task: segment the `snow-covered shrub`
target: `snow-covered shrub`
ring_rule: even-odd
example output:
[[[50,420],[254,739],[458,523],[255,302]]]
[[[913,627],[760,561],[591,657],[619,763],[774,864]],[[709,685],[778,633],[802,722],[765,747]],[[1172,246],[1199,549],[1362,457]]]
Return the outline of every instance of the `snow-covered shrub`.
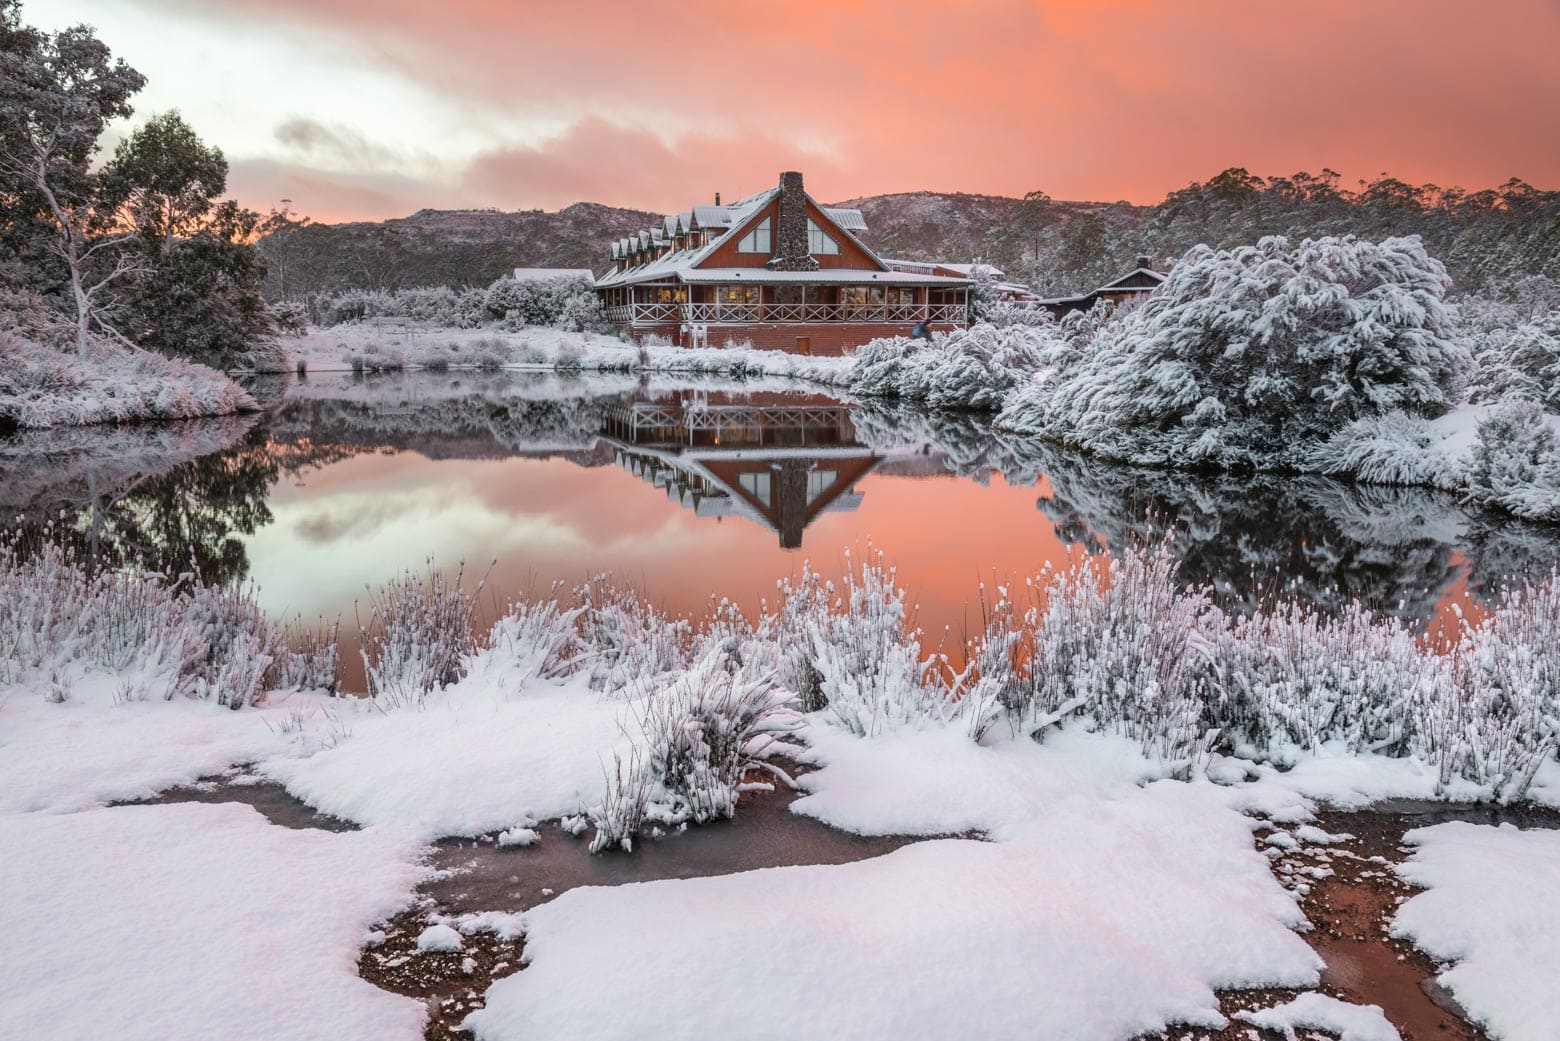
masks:
[[[1466,711],[1465,726],[1451,735],[1462,744],[1463,773],[1491,786],[1503,802],[1522,798],[1542,762],[1553,757],[1560,737],[1560,572],[1554,572],[1538,583],[1524,583],[1507,590],[1496,610],[1477,624],[1465,628],[1453,659],[1456,687]],[[1457,754],[1446,755],[1449,769],[1459,766]]]
[[[1560,412],[1560,310],[1553,310],[1522,320],[1511,319],[1504,323],[1472,331],[1477,370],[1473,392],[1474,400],[1494,401],[1507,396],[1519,395],[1539,401],[1549,412]]]
[[[1219,642],[1217,684],[1210,707],[1232,747],[1254,757],[1291,762],[1294,749],[1314,751],[1327,741],[1342,741],[1351,752],[1401,750],[1412,722],[1407,718],[1410,704],[1445,697],[1447,672],[1438,656],[1425,653],[1402,620],[1376,613],[1354,601],[1333,617],[1294,602],[1282,602],[1234,622]]]
[[[643,719],[644,747],[641,756],[650,792],[645,818],[665,824],[698,823],[733,817],[742,791],[773,789],[769,782],[747,780],[749,772],[766,772],[789,784],[791,778],[769,759],[789,746],[783,739],[802,725],[793,694],[775,685],[773,674],[731,662],[723,651],[714,651],[698,661],[646,702]]]
[[[335,675],[335,638],[304,641],[294,650],[283,627],[262,616],[248,592],[208,586],[188,575],[175,580],[137,568],[96,570],[46,536],[37,546],[24,546],[16,537],[0,543],[0,677],[17,682],[28,675],[53,676],[87,664],[125,676],[127,685],[143,692],[160,691],[165,698],[186,697],[206,699],[235,708],[258,703],[269,690],[301,685],[300,678],[310,679],[309,687],[326,687],[320,677]]]
[[[1087,558],[1053,575],[1045,589],[1045,606],[1038,616],[1029,691],[1016,704],[1024,729],[1033,729],[1035,719],[1084,710],[1106,725],[1140,742],[1146,754],[1156,755],[1181,774],[1189,770],[1218,737],[1218,727],[1204,722],[1204,706],[1211,698],[1217,642],[1224,624],[1206,589],[1183,590],[1176,574],[1177,560],[1167,540],[1150,547],[1132,547],[1114,559]]]
[[[634,839],[639,835],[645,816],[650,794],[646,775],[636,749],[626,764],[620,755],[614,755],[613,770],[606,774],[606,789],[601,803],[586,808],[585,813],[595,830],[588,849],[594,854],[613,849],[632,850]]]
[[[531,677],[550,679],[570,673],[582,650],[576,627],[581,612],[580,608],[568,609],[559,604],[554,594],[542,600],[512,603],[501,618],[494,623],[486,637],[485,648],[501,652],[506,667],[511,673],[510,682],[523,682]]]
[[[574,600],[579,634],[591,671],[592,687],[612,695],[654,684],[684,666],[693,635],[689,620],[672,618],[650,604],[640,592],[618,586],[602,576],[577,588]]]
[[[582,278],[563,277],[555,279],[521,281],[506,277],[495,282],[486,291],[484,306],[488,320],[508,329],[542,326],[577,332],[609,332],[612,328],[599,297],[590,282]]]
[[[936,335],[929,341],[898,337],[875,339],[857,350],[848,385],[852,394],[864,397],[901,398],[923,402],[935,409],[993,411],[1000,408],[1013,389],[1031,380],[1060,342],[1053,322],[999,326],[983,323],[949,333]]]
[[[46,427],[229,415],[258,409],[250,395],[226,375],[204,365],[100,342],[90,358],[52,349],[0,328],[0,430],[9,426]]]
[[[1462,461],[1449,455],[1444,448],[1445,435],[1428,419],[1399,412],[1355,420],[1313,448],[1305,459],[1298,461],[1300,469],[1327,474],[1349,476],[1369,483],[1429,486],[1460,491],[1467,479]]]
[[[897,574],[878,553],[853,570],[849,561],[838,589],[805,567],[799,579],[781,584],[782,597],[791,613],[779,627],[784,643],[795,648],[788,670],[805,709],[824,709],[832,723],[863,736],[948,718],[952,707],[933,662],[922,660],[920,634],[907,614],[904,590],[897,585]]]
[[[1497,507],[1527,520],[1560,521],[1560,441],[1542,406],[1532,399],[1515,397],[1501,400],[1479,423],[1466,477],[1468,494],[1475,501]]]
[[[371,695],[387,705],[402,706],[418,704],[430,692],[459,680],[465,673],[467,659],[476,649],[473,625],[479,595],[486,582],[485,575],[472,591],[464,587],[464,561],[451,578],[436,568],[430,558],[422,575],[407,572],[387,582],[378,592],[369,589],[369,618],[359,622],[362,655]]]
[[[280,335],[301,336],[307,331],[309,320],[308,310],[303,304],[292,301],[279,301],[268,306],[270,323]]]
[[[1416,236],[1373,243],[1351,237],[1308,239],[1295,246],[1283,237],[1266,237],[1255,246],[1223,251],[1200,245],[1187,253],[1146,303],[1103,327],[1078,365],[1008,404],[997,425],[1074,444],[1103,455],[1154,465],[1245,467],[1293,466],[1316,443],[1354,419],[1396,412],[1435,416],[1459,398],[1471,363],[1451,306],[1443,299],[1449,279]]]

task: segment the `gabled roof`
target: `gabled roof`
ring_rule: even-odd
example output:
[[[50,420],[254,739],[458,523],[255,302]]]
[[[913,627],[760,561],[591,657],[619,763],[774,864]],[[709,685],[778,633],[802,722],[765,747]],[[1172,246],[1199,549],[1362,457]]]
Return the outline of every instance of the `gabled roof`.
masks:
[[[1099,290],[1122,289],[1151,289],[1164,281],[1167,276],[1162,273],[1146,267],[1139,267],[1100,287]]]
[[[604,275],[597,284],[601,286],[620,285],[672,279],[690,280],[687,273],[697,270],[733,234],[740,235],[746,225],[768,206],[781,190],[777,184],[728,205],[698,205],[673,217],[667,216],[661,224],[627,239],[621,253],[625,260],[637,249],[648,249],[652,243],[661,244],[667,229],[679,224],[685,229],[702,229],[708,233],[708,240],[698,248],[675,250],[634,267]],[[866,221],[859,210],[822,207],[808,195],[806,200],[833,226],[832,230],[876,261],[881,272],[891,272],[890,268],[852,232],[867,230]],[[756,277],[760,269],[731,269],[750,281],[795,282],[808,281],[807,273],[769,272],[764,278]],[[917,276],[893,281],[922,284],[934,281],[947,285],[961,284],[960,280],[938,279]],[[848,281],[851,271],[821,279],[827,281]],[[713,281],[711,277],[696,276],[693,281]],[[852,277],[862,281],[859,268]],[[722,280],[738,277],[732,274]]]

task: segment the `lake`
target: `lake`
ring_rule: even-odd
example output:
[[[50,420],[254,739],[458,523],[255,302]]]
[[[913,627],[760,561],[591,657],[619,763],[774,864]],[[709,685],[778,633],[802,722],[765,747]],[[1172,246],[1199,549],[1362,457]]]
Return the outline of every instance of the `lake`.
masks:
[[[979,629],[982,585],[1023,591],[1025,580],[1078,554],[1113,550],[1168,529],[1187,584],[1211,584],[1221,602],[1237,611],[1284,593],[1328,611],[1355,597],[1428,630],[1455,608],[1477,611],[1507,579],[1560,561],[1560,533],[1465,507],[1452,495],[1299,476],[1164,473],[1109,465],[1062,449],[996,437],[983,419],[850,402],[796,385],[514,373],[400,374],[372,377],[329,374],[256,380],[252,389],[267,408],[258,416],[173,424],[35,432],[0,440],[0,504],[24,532],[45,527],[109,561],[139,559],[174,574],[195,569],[209,580],[253,582],[267,611],[342,620],[344,679],[361,690],[354,615],[366,592],[407,569],[465,564],[470,583],[485,575],[487,604],[598,578],[638,587],[668,613],[697,616],[722,597],[749,609],[775,601],[776,583],[810,565],[828,576],[867,554],[881,553],[911,594],[925,643],[957,656],[965,633]]]

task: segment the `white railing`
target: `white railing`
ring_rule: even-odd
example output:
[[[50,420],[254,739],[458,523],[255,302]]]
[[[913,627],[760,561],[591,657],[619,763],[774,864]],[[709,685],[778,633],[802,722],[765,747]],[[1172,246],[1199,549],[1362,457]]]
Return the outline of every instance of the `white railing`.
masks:
[[[611,307],[607,311],[609,320],[623,324],[630,323],[748,324],[762,322],[787,323],[894,323],[926,321],[963,324],[967,319],[966,304],[937,304],[873,303],[866,304],[788,303],[744,304],[734,303],[694,303],[684,304],[636,303]]]

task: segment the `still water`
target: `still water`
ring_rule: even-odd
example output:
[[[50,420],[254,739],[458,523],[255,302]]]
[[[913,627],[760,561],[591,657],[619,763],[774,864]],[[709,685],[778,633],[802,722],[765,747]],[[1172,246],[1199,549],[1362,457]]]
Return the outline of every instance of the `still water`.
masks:
[[[1476,611],[1507,578],[1560,561],[1560,533],[1465,508],[1452,496],[1420,490],[1356,486],[1321,478],[1200,476],[1120,468],[1053,448],[1013,443],[994,435],[981,419],[854,404],[787,384],[667,383],[630,377],[416,374],[369,378],[329,374],[254,384],[266,413],[240,419],[29,434],[0,441],[0,505],[13,527],[53,529],[109,561],[138,558],[174,573],[195,569],[211,580],[254,582],[263,605],[275,614],[341,620],[348,686],[362,684],[352,645],[355,602],[403,570],[464,561],[472,581],[486,573],[488,604],[603,575],[637,587],[668,612],[698,615],[717,597],[755,608],[804,565],[836,575],[850,557],[881,552],[910,592],[926,642],[953,651],[978,624],[980,583],[1013,585],[1078,553],[1116,551],[1131,539],[1169,528],[1186,582],[1212,585],[1225,605],[1240,610],[1282,591],[1328,610],[1353,596],[1427,627],[1456,605]]]

